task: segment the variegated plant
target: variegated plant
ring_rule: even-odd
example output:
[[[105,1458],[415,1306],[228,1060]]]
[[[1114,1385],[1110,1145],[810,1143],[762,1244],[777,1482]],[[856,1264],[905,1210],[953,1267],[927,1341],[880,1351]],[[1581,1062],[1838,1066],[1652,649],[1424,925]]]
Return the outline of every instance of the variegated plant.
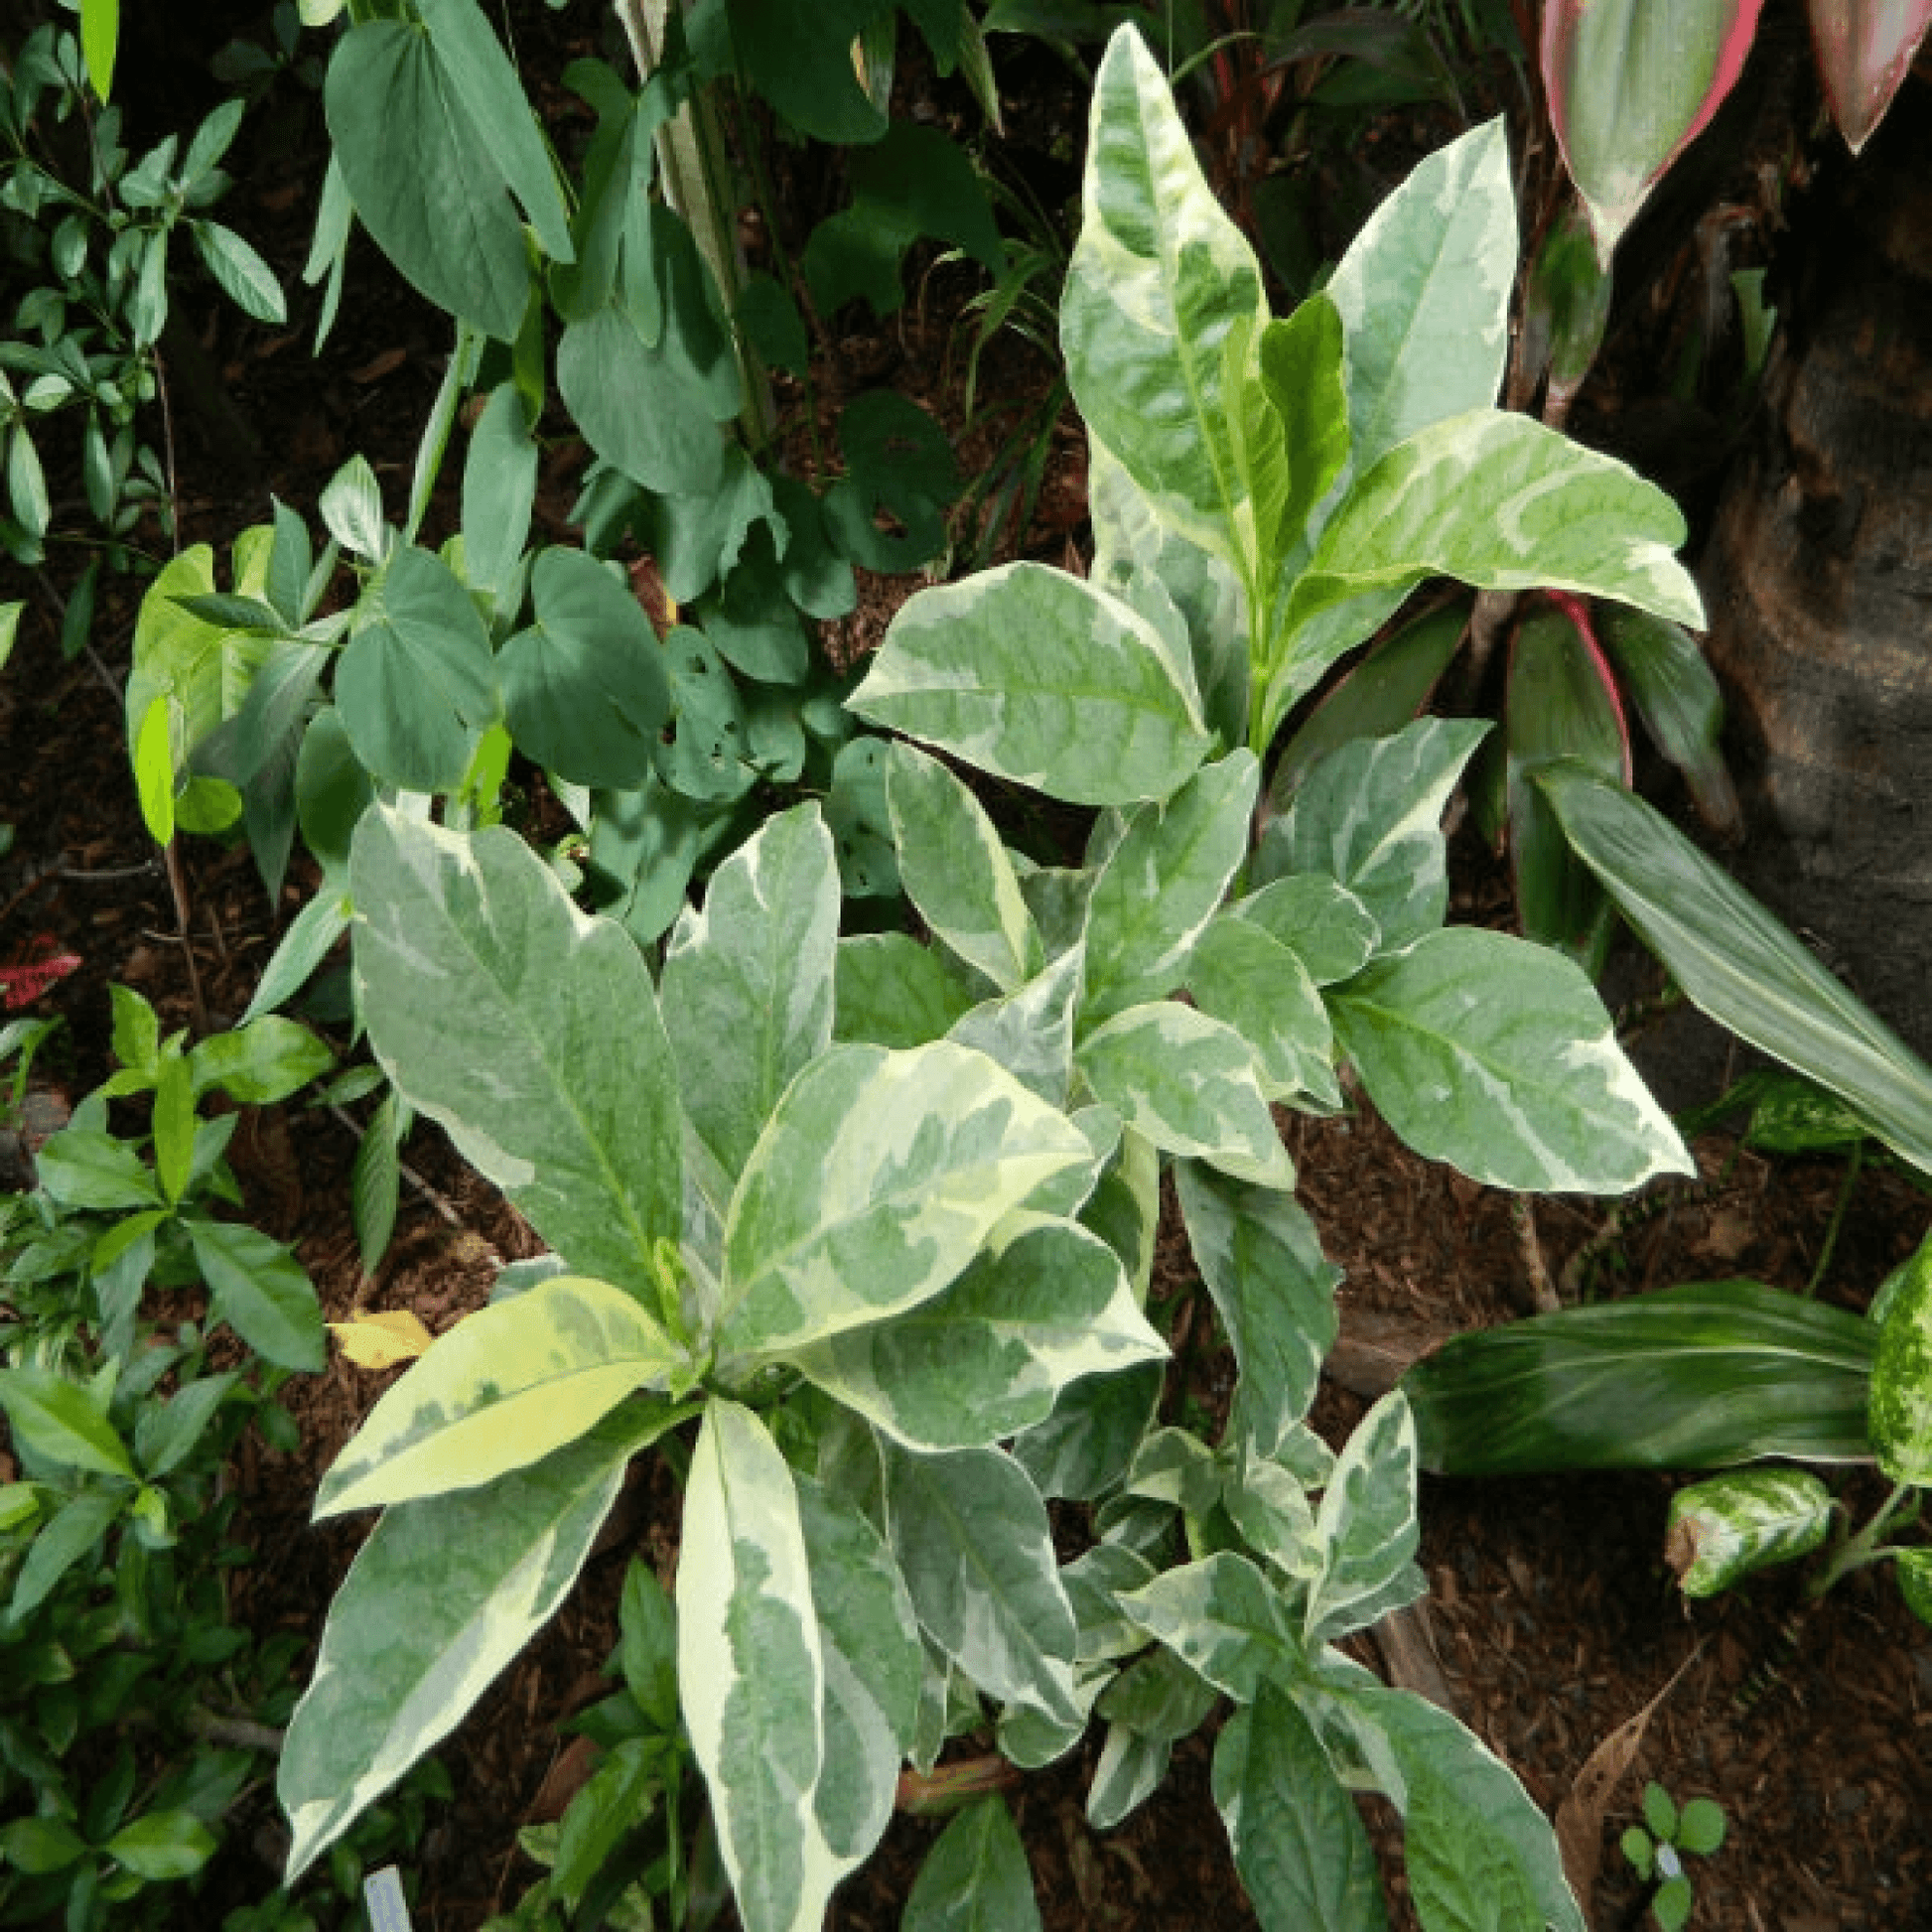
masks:
[[[1484,728],[1435,720],[1330,753],[1259,834],[1260,757],[1288,703],[1428,572],[1501,585],[1553,582],[1694,616],[1674,509],[1628,472],[1491,408],[1515,248],[1500,134],[1489,129],[1438,158],[1377,218],[1325,297],[1273,323],[1248,249],[1206,194],[1159,72],[1130,33],[1107,53],[1065,329],[1075,390],[1093,418],[1094,581],[1021,563],[911,600],[851,702],[862,715],[996,777],[1098,812],[1077,866],[1018,855],[950,764],[904,742],[890,751],[885,783],[899,876],[928,935],[840,935],[833,848],[815,805],[771,819],[677,923],[657,983],[621,929],[577,912],[550,872],[503,831],[463,838],[386,807],[364,818],[350,859],[358,988],[373,1046],[404,1096],[503,1189],[555,1251],[442,1340],[382,1400],[324,1483],[322,1510],[386,1510],[340,1595],[282,1761],[297,1868],[453,1724],[562,1598],[638,1450],[692,1428],[677,1586],[680,1698],[744,1923],[754,1932],[808,1928],[887,1824],[901,1762],[930,1770],[949,1736],[989,1722],[1014,1765],[1041,1766],[1105,1726],[1089,1816],[1109,1827],[1159,1785],[1173,1744],[1232,1699],[1214,1753],[1214,1794],[1265,1925],[1375,1928],[1386,1914],[1353,1789],[1381,1790],[1401,1808],[1423,1924],[1583,1928],[1548,1826],[1509,1771],[1453,1720],[1349,1662],[1336,1641],[1418,1596],[1415,1426],[1401,1396],[1378,1405],[1337,1454],[1306,1423],[1335,1321],[1333,1285],[1271,1109],[1339,1107],[1341,1061],[1416,1147],[1503,1186],[1613,1191],[1690,1165],[1576,966],[1492,931],[1448,929],[1443,807]],[[1161,1420],[1163,1342],[1144,1316],[1165,1168],[1239,1378],[1213,1440]],[[939,1839],[906,1923],[1034,1923],[1023,1846],[993,1797]],[[1087,1548],[1059,1562],[1048,1502],[1089,1508]]]

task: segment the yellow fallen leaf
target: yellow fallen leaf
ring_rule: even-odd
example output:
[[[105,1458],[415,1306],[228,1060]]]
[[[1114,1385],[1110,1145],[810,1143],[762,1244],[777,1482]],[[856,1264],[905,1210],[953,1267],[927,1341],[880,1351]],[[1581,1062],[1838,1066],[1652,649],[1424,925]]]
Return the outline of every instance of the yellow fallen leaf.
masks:
[[[407,1310],[354,1315],[349,1321],[328,1323],[344,1354],[355,1366],[367,1369],[383,1369],[424,1354],[435,1338],[417,1315]]]

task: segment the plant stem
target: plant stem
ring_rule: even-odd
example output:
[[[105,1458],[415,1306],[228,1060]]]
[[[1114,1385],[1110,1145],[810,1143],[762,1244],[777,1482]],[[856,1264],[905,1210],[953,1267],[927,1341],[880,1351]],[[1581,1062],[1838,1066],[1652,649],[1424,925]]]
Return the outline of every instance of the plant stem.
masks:
[[[1826,1232],[1820,1255],[1804,1292],[1807,1299],[1815,1298],[1830,1266],[1849,1205],[1857,1188],[1863,1163],[1863,1141],[1855,1141],[1848,1159],[1845,1173]]]
[[[1908,1500],[1916,1500],[1915,1485],[1901,1481],[1895,1484],[1889,1496],[1863,1529],[1842,1544],[1831,1560],[1807,1587],[1807,1595],[1815,1600],[1824,1596],[1849,1573],[1882,1559],[1889,1552],[1879,1547],[1879,1540]]]

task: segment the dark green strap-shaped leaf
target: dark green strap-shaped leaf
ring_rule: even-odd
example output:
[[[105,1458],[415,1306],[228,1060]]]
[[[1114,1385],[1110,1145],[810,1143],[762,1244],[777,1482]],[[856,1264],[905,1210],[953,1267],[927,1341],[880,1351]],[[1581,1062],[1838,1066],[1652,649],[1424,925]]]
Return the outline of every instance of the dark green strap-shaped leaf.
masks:
[[[1728,837],[1742,831],[1741,811],[1720,742],[1724,718],[1723,698],[1713,669],[1698,639],[1682,626],[1640,612],[1607,603],[1597,610],[1601,642],[1616,666],[1623,687],[1661,753],[1683,772],[1705,821],[1718,833]]]
[[[468,840],[380,809],[366,813],[355,835],[350,874],[357,918],[355,968],[371,1041],[397,1087],[416,1108],[442,1122],[463,1154],[509,1195],[570,1266],[655,1303],[659,1248],[683,1229],[679,1113],[671,1055],[643,957],[622,929],[580,913],[548,867],[512,834],[497,828]]]
[[[1802,946],[1779,921],[1645,802],[1573,764],[1559,764],[1537,775],[1572,844],[1692,1001],[1720,1024],[1841,1097],[1895,1151],[1921,1169],[1932,1173],[1932,1070]]]
[[[427,31],[413,24],[377,19],[352,27],[338,46],[329,68],[324,98],[335,154],[356,212],[400,272],[428,299],[500,342],[514,340],[524,316],[532,274],[523,231],[495,156],[499,130],[479,125],[448,63]]]
[[[1878,1338],[1869,1323],[1843,1311],[1744,1280],[1681,1286],[1625,1302],[1575,1309],[1455,1338],[1410,1370],[1402,1382],[1415,1414],[1424,1467],[1452,1474],[1522,1473],[1579,1467],[1713,1467],[1769,1456],[1816,1460],[1861,1460],[1869,1453],[1864,1410]]]
[[[1353,1797],[1339,1781],[1311,1726],[1282,1685],[1264,1678],[1250,1707],[1236,1712],[1216,1739],[1212,1770],[1213,1797],[1227,1831],[1235,1864],[1264,1932],[1381,1932],[1388,1924],[1374,1854]]]
[[[486,1688],[553,1614],[571,1587],[619,1491],[640,1421],[621,1412],[543,1461],[476,1491],[388,1510],[360,1552],[331,1608],[311,1685],[291,1721],[278,1769],[277,1790],[293,1831],[287,1873],[292,1882],[373,1801],[453,1729]]]

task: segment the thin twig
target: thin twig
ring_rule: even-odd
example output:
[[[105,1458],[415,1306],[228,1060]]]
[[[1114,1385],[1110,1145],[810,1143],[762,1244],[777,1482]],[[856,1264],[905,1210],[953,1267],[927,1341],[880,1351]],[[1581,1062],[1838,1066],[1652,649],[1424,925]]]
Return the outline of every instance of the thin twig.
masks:
[[[213,1743],[279,1754],[284,1746],[284,1732],[250,1720],[222,1716],[194,1705],[188,1710],[186,1721],[190,1730]]]
[[[180,532],[181,517],[176,466],[175,445],[170,394],[163,359],[157,346],[153,364],[156,376],[157,393],[162,413],[166,472],[169,496],[169,536],[173,555],[179,557],[181,549]]]
[[[182,948],[190,986],[192,1015],[198,1035],[205,1035],[209,1032],[207,1010],[194,953],[190,922],[190,910],[184,872],[181,865],[176,841],[170,840],[163,849],[168,879],[179,927],[179,941]]]
[[[1536,1227],[1532,1203],[1527,1196],[1514,1196],[1511,1201],[1511,1215],[1524,1265],[1529,1276],[1535,1308],[1539,1313],[1557,1312],[1563,1308],[1544,1259]]]

